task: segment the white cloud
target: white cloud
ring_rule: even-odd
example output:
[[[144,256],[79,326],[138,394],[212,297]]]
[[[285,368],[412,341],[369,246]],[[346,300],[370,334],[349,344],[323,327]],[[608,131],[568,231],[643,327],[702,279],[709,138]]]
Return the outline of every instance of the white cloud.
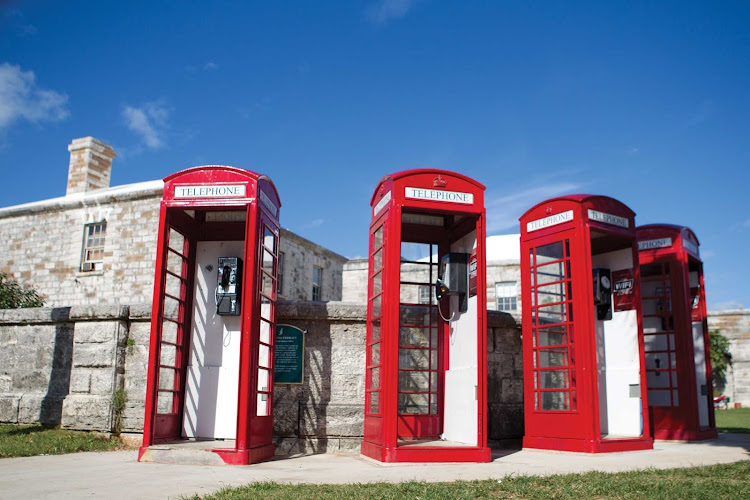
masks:
[[[399,19],[405,16],[408,12],[417,2],[417,0],[379,0],[366,8],[366,16],[373,24],[384,24],[394,19]]]
[[[320,218],[312,221],[311,224],[313,227],[317,227],[322,225],[324,223],[324,219]]]
[[[164,144],[164,136],[167,125],[167,120],[169,116],[169,111],[163,103],[156,101],[147,103],[140,107],[126,106],[123,110],[122,115],[128,128],[140,136],[144,144],[151,149],[160,149]]]
[[[213,62],[210,61],[205,64],[203,68],[205,70],[217,70],[219,69],[219,65],[217,63]]]
[[[0,131],[16,121],[23,120],[34,123],[45,121],[59,121],[68,117],[70,113],[67,108],[68,98],[66,94],[38,87],[35,81],[35,75],[33,71],[23,71],[20,66],[5,63],[0,64]]]
[[[519,223],[518,218],[529,209],[538,203],[553,197],[578,192],[583,185],[570,182],[558,182],[535,187],[515,192],[510,195],[501,195],[494,198],[488,196],[486,204],[487,220],[487,229],[489,233],[507,230],[513,228],[515,232],[519,232]]]

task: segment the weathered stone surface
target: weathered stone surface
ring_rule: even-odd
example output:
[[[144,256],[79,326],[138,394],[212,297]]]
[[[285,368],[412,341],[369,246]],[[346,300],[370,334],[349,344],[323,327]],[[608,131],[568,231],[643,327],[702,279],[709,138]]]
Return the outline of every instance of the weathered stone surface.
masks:
[[[25,324],[56,323],[65,321],[69,319],[70,307],[48,307],[46,308],[32,308],[10,309],[0,309],[0,325],[21,324]]]
[[[95,304],[82,306],[75,306],[70,309],[70,319],[79,322],[89,320],[94,320],[98,322],[103,320],[120,319],[127,319],[129,315],[129,306],[125,305]]]
[[[13,395],[5,393],[0,395],[0,422],[5,423],[18,423],[18,416],[19,404],[21,396],[19,395]]]
[[[111,342],[116,338],[118,322],[114,321],[82,321],[75,324],[75,340],[76,344],[91,343],[106,343]]]
[[[73,365],[75,368],[82,367],[94,368],[97,367],[109,367],[113,366],[115,361],[114,356],[116,347],[114,343],[104,344],[90,344],[76,344],[74,348]]]
[[[53,396],[36,393],[27,393],[22,396],[19,401],[18,423],[24,424],[43,423],[41,424],[58,425],[61,421],[61,416],[64,397],[58,396]]]
[[[717,330],[729,340],[732,357],[732,366],[728,371],[726,383],[723,392],[730,397],[733,403],[738,403],[744,406],[750,406],[750,310],[741,310],[735,310],[708,312],[708,319],[709,330]]]
[[[109,427],[111,396],[91,395],[81,395],[77,394],[67,396],[64,401],[62,407],[62,426],[70,429],[108,431]]]

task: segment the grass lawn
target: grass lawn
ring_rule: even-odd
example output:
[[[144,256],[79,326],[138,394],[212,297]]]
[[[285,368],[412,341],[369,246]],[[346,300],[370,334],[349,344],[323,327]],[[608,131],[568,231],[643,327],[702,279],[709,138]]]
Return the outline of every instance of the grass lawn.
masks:
[[[0,458],[31,456],[46,454],[61,454],[85,451],[102,451],[125,448],[119,440],[115,438],[111,439],[95,433],[64,430],[58,428],[39,425],[14,425],[0,424]]]
[[[342,485],[289,485],[270,482],[256,483],[237,488],[225,488],[213,495],[191,497],[195,499],[243,499],[247,498],[280,499],[340,499],[351,500],[372,498],[402,500],[408,499],[537,498],[541,499],[630,498],[686,499],[697,498],[750,498],[750,460],[733,464],[666,470],[651,470],[617,473],[602,473],[598,472],[542,477],[509,477],[501,480],[463,481],[443,483],[409,482]]]
[[[715,419],[718,432],[743,433],[750,433],[750,408],[738,408],[725,410],[715,409]]]

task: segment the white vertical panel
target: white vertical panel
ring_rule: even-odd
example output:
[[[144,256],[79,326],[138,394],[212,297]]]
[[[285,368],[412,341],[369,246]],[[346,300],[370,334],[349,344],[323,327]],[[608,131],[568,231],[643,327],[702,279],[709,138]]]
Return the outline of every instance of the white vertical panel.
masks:
[[[694,359],[696,375],[696,385],[699,420],[699,427],[709,427],[709,412],[708,403],[709,399],[706,394],[702,394],[702,387],[705,387],[704,391],[710,391],[713,389],[707,386],[707,381],[705,351],[705,347],[703,335],[703,322],[692,322],[692,331],[694,351]]]
[[[240,328],[241,316],[221,316],[216,313],[215,291],[217,284],[218,257],[243,257],[244,242],[198,242],[197,246],[192,325],[182,432],[184,437],[195,438],[234,439],[236,434],[239,370]]]

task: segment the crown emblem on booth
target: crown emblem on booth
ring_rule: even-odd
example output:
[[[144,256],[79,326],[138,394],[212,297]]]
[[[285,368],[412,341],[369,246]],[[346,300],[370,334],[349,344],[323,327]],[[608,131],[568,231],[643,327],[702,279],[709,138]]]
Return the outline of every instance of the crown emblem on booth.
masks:
[[[551,214],[552,210],[552,207],[550,206],[548,206],[545,208],[545,212],[547,215]]]
[[[442,188],[447,186],[447,181],[445,181],[439,174],[433,181],[433,186]]]

